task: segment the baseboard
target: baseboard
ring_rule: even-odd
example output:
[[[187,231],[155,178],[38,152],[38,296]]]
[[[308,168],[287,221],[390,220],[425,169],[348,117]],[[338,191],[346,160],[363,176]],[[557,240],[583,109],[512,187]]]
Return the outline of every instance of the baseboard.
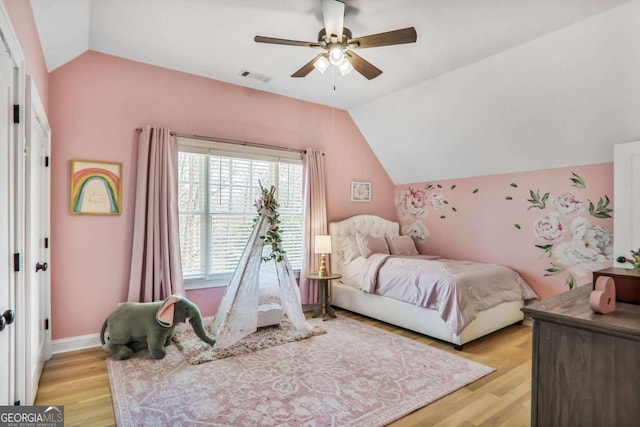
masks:
[[[103,346],[101,345],[100,338],[100,333],[95,333],[82,336],[73,337],[60,339],[52,341],[52,354],[64,353],[74,351]],[[202,318],[205,326],[211,325],[215,317],[212,316]],[[185,324],[180,324],[176,326],[175,331],[182,331],[191,326]]]
[[[54,340],[52,342],[52,354],[56,354],[63,353],[101,346],[99,333]]]

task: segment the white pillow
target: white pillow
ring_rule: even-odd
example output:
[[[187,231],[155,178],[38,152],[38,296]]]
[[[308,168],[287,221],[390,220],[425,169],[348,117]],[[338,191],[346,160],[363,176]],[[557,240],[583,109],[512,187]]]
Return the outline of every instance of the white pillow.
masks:
[[[353,236],[343,237],[340,243],[340,248],[341,254],[344,264],[348,264],[355,259],[360,256],[360,252],[357,244],[356,237]]]
[[[419,255],[414,242],[409,236],[390,236],[388,234],[385,238],[390,250],[391,255]]]

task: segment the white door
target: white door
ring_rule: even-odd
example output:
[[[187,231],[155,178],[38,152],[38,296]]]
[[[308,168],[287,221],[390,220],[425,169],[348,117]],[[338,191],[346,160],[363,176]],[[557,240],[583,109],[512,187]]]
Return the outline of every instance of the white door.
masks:
[[[15,323],[8,324],[7,320],[11,311],[15,309],[15,295],[12,251],[14,238],[13,229],[13,201],[12,180],[13,168],[11,162],[13,138],[12,123],[13,87],[13,67],[9,55],[0,41],[0,316],[5,317],[0,320],[0,325],[5,325],[0,333],[0,405],[13,405],[15,396],[15,358],[16,340]]]
[[[26,95],[25,116],[27,153],[26,172],[26,198],[25,293],[25,330],[26,346],[25,351],[26,389],[24,405],[32,405],[35,399],[38,384],[44,363],[51,355],[51,336],[49,324],[50,314],[49,230],[50,222],[50,175],[49,171],[50,131],[47,119],[42,104],[32,81],[28,78],[26,84]]]
[[[632,268],[631,264],[617,262],[617,258],[621,256],[629,258],[631,250],[638,250],[640,246],[640,141],[614,145],[614,148],[614,251],[613,255],[615,262],[614,266]]]

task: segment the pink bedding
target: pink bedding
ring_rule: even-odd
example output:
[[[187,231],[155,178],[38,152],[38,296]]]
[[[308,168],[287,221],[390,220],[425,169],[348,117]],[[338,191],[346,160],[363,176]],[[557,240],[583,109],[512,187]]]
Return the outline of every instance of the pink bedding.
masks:
[[[503,302],[537,298],[536,294],[526,282],[513,270],[504,266],[422,256],[408,257],[383,254],[373,254],[363,262],[358,284],[363,291],[382,295],[438,311],[441,317],[454,333],[459,335],[468,324],[475,319],[477,312],[487,309]]]

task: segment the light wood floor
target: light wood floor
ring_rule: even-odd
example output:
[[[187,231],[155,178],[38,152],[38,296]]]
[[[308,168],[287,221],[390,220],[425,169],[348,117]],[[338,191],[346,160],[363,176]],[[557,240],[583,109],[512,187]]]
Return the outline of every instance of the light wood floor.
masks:
[[[338,315],[353,318],[386,330],[493,367],[496,371],[469,385],[391,424],[392,427],[425,426],[506,426],[513,427],[530,425],[531,343],[531,327],[521,325],[514,325],[465,345],[463,352],[456,351],[449,345],[412,332],[348,312],[338,310]],[[35,405],[64,405],[66,426],[87,426],[94,427],[115,425],[108,375],[105,360],[107,355],[101,347],[85,350],[55,355],[44,366]]]

